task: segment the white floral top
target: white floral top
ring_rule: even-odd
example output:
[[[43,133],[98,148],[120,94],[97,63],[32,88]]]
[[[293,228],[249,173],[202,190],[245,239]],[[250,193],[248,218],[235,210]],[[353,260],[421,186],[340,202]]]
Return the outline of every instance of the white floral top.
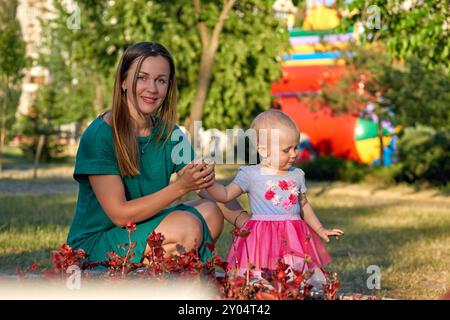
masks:
[[[299,194],[307,191],[305,183],[305,173],[301,169],[293,167],[289,170],[287,175],[282,176],[270,175],[266,174],[262,168],[258,165],[240,167],[238,172],[233,182],[239,186],[243,192],[248,193],[251,210],[252,214],[262,215],[287,214],[300,214]]]

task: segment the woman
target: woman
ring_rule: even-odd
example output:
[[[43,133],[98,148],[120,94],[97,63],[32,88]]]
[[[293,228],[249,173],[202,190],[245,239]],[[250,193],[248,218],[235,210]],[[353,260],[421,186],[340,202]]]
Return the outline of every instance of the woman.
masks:
[[[145,241],[152,230],[165,236],[163,247],[168,254],[176,254],[179,244],[187,250],[197,249],[203,261],[211,255],[204,244],[218,240],[223,227],[223,218],[241,225],[248,216],[236,202],[218,206],[212,201],[201,199],[167,208],[171,203],[190,192],[207,188],[214,183],[214,167],[187,162],[193,159],[193,152],[187,139],[175,125],[176,107],[176,82],[174,62],[169,52],[159,43],[143,42],[129,47],[122,56],[115,79],[112,109],[95,119],[83,133],[77,155],[74,177],[79,183],[79,192],[76,211],[69,233],[67,243],[75,248],[83,248],[89,255],[88,260],[95,262],[104,261],[110,250],[124,256],[125,251],[117,246],[128,243],[128,233],[124,226],[130,221],[137,224],[136,231],[132,233],[132,241],[136,242],[134,262],[140,262],[149,249]],[[179,177],[176,182],[169,184],[170,177],[175,171]]]

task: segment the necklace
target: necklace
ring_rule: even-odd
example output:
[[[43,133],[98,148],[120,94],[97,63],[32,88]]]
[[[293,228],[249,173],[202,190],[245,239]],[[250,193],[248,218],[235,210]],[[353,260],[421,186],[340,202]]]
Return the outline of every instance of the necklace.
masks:
[[[146,143],[145,144],[141,149],[141,153],[142,155],[145,154],[145,150],[147,147],[152,137],[153,130],[150,133],[150,134]],[[152,130],[154,126],[154,124],[153,118],[151,115],[150,118],[151,124]]]
[[[146,149],[151,139],[151,135],[150,135],[147,141],[143,147],[142,147],[141,152],[142,156],[145,152],[145,148]]]

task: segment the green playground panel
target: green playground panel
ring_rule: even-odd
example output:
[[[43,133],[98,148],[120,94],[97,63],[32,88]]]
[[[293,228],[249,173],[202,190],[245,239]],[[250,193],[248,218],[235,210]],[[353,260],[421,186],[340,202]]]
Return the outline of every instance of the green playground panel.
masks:
[[[359,118],[355,128],[355,140],[358,141],[373,138],[378,136],[378,131],[377,124],[374,122],[370,120]],[[389,135],[392,133],[387,130],[383,127],[383,135]]]
[[[343,33],[341,32],[336,31],[336,29],[320,30],[306,30],[299,28],[295,29],[293,29],[289,31],[290,38],[291,37],[312,36],[322,36],[336,34]],[[353,33],[354,28],[350,27],[347,31],[346,33]]]

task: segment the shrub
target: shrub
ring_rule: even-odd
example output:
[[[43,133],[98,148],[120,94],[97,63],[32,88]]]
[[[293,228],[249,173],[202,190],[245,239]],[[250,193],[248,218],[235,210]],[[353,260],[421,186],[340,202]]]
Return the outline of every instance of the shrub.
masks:
[[[415,127],[409,127],[405,129],[403,134],[399,140],[399,158],[402,168],[397,179],[409,182],[423,181],[425,180],[438,185],[442,185],[446,183],[450,175],[450,133],[446,131],[442,131],[436,130],[430,127],[420,126]]]
[[[16,122],[15,128],[20,136],[20,148],[27,159],[33,161],[37,151],[39,138],[41,134],[45,135],[45,140],[40,159],[43,162],[47,162],[53,159],[63,156],[65,150],[63,145],[58,140],[58,132],[56,128],[48,125],[46,126],[41,124],[36,114],[31,113],[30,115],[21,115]]]
[[[371,167],[370,172],[364,177],[364,181],[368,183],[372,183],[381,184],[386,186],[393,185],[400,180],[399,178],[403,167],[401,163],[395,163],[388,166],[382,167]]]
[[[304,163],[300,166],[306,173],[307,177],[312,180],[323,181],[332,181],[337,180],[353,182],[357,182],[362,180],[371,169],[365,165],[359,164],[354,161],[338,158],[331,156],[320,156],[313,161]]]

